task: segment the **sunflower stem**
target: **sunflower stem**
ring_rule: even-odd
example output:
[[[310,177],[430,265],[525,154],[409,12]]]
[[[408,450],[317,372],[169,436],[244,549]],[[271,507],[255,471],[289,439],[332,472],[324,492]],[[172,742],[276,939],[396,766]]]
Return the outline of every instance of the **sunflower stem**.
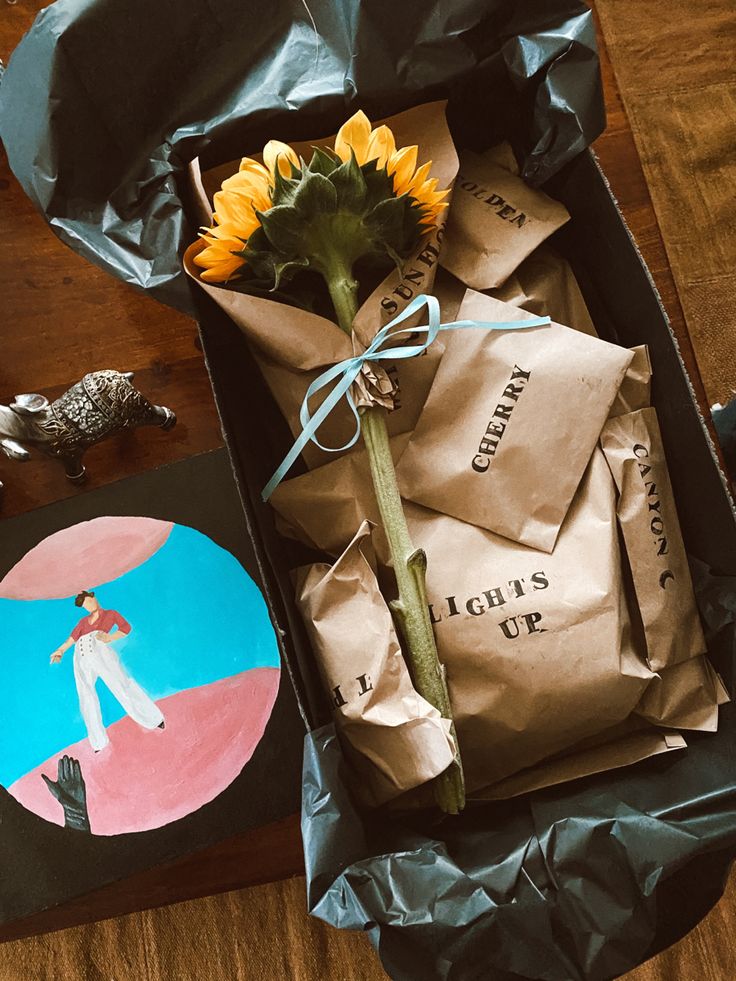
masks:
[[[429,614],[425,582],[426,564],[425,552],[413,546],[404,513],[392,458],[386,421],[387,412],[382,406],[374,406],[363,411],[361,429],[368,456],[373,484],[390,551],[398,589],[398,598],[390,604],[402,635],[407,662],[416,690],[446,718],[452,720],[452,710],[443,666],[439,659]],[[350,270],[338,264],[325,272],[325,278],[341,329],[350,335],[357,308],[357,285]],[[459,753],[457,749],[454,762],[432,782],[435,800],[442,811],[449,814],[458,814],[465,804],[463,771]],[[453,722],[452,733],[456,748],[458,743]]]
[[[352,336],[352,324],[358,308],[357,296],[358,284],[353,276],[352,269],[336,257],[329,265],[324,275],[335,311],[338,325],[348,336]]]

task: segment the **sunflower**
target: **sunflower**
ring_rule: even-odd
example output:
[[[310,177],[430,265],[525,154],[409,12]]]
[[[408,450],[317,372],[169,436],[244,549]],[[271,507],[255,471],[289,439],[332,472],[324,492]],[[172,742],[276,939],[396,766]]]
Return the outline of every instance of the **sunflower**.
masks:
[[[336,229],[326,228],[328,239],[333,231],[342,232],[342,243],[351,261],[358,255],[381,251],[395,259],[411,251],[416,239],[426,233],[446,207],[447,190],[437,191],[437,178],[430,178],[431,161],[417,168],[418,146],[408,146],[397,149],[393,133],[386,124],[373,128],[365,113],[359,110],[337,132],[333,150],[315,149],[308,167],[287,144],[272,139],[263,149],[263,164],[251,158],[243,158],[238,172],[225,180],[214,198],[213,226],[200,232],[206,247],[194,257],[204,281],[226,283],[241,276],[249,260],[256,265],[259,280],[269,268],[278,269],[275,285],[282,283],[302,266],[306,254],[311,265],[319,267],[313,252],[298,256],[286,243],[295,239],[298,226],[304,215],[303,204],[312,195],[313,220],[319,225],[325,208],[334,211],[333,198],[342,217]],[[326,193],[322,180],[330,180],[335,188],[316,206],[317,195]],[[353,220],[346,225],[353,230],[351,242],[347,241],[345,214],[353,210]],[[353,188],[349,196],[344,193],[346,182]],[[276,260],[269,256],[270,251],[281,254]],[[389,210],[389,201],[400,202]],[[303,206],[292,207],[298,199]],[[275,215],[264,218],[272,209]]]

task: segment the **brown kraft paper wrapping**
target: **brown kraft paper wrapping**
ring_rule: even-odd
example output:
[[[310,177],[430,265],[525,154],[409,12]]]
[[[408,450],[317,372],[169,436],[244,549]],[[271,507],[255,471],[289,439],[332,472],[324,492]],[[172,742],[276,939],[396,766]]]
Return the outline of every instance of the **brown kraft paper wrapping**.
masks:
[[[372,803],[379,804],[429,780],[446,769],[454,759],[454,745],[449,732],[451,723],[414,690],[400,649],[390,613],[363,548],[370,533],[368,521],[363,523],[349,546],[332,567],[321,563],[300,571],[296,596],[335,712],[336,725],[344,738],[371,765],[359,767]]]
[[[649,665],[656,671],[703,653],[706,647],[696,606],[688,563],[683,543],[655,410],[646,408],[609,420],[601,434],[601,445],[619,491],[617,513],[624,540],[645,635]]]
[[[536,790],[632,764],[653,756],[688,748],[685,739],[676,731],[662,732],[651,726],[626,732],[619,732],[609,741],[594,744],[543,762],[511,776],[491,786],[472,793],[472,799],[489,800],[506,799]]]
[[[390,385],[387,406],[393,406],[387,417],[387,426],[390,437],[414,429],[423,408],[444,350],[443,342],[437,339],[423,355],[386,365],[387,380]],[[256,360],[270,390],[296,438],[302,430],[299,414],[301,405],[309,384],[318,377],[322,369],[306,372],[297,372],[254,351]],[[326,447],[342,447],[353,435],[355,428],[355,418],[340,403],[319,428],[318,439]],[[301,453],[305,463],[311,469],[326,465],[343,455],[356,453],[355,447],[345,451],[327,452],[310,441]],[[329,389],[318,395],[310,402],[310,410],[314,412]]]
[[[629,717],[653,675],[632,647],[629,618],[621,583],[619,543],[615,519],[615,487],[600,450],[596,449],[551,555],[541,553],[471,525],[415,505],[406,505],[412,541],[427,552],[427,592],[441,661],[445,664],[468,788],[486,787]]]
[[[473,289],[482,290],[500,286],[533,251],[541,243],[570,219],[565,207],[542,192],[528,187],[522,179],[486,157],[464,150],[460,156],[460,164],[441,257],[441,264]]]
[[[415,253],[404,262],[401,271],[393,269],[376,287],[361,305],[355,318],[353,339],[327,318],[274,300],[253,296],[201,280],[193,258],[203,247],[201,240],[190,245],[184,256],[184,270],[220,305],[252,343],[254,352],[276,401],[295,435],[301,431],[297,410],[308,386],[326,367],[352,357],[357,350],[364,350],[380,328],[396,315],[418,294],[432,292],[443,240],[444,222],[440,222],[422,241]],[[431,176],[439,179],[439,187],[451,187],[458,168],[457,156],[445,119],[445,102],[422,105],[380,122],[391,126],[398,145],[419,145],[418,166],[432,160]],[[366,377],[367,386],[378,402],[391,406],[395,390],[398,396],[396,411],[389,414],[389,430],[393,434],[413,429],[443,350],[441,344],[425,357],[403,362],[387,379],[384,367],[376,367],[377,383]],[[219,188],[220,182],[238,170],[238,160],[199,176],[196,161],[190,172],[191,181],[200,213],[212,214],[207,196]],[[327,446],[341,446],[354,430],[354,420],[347,404],[341,401],[319,432],[320,442]],[[292,144],[296,152],[310,158],[312,146],[331,144],[333,137]],[[308,466],[318,466],[328,457],[311,443],[304,456]],[[310,404],[313,412],[327,393],[317,394]]]
[[[483,151],[480,155],[483,159],[494,165],[499,167],[515,175],[519,175],[519,167],[512,148],[509,143],[504,141],[489,148]]]
[[[359,450],[300,476],[284,481],[277,487],[269,501],[276,513],[278,531],[288,536],[336,557],[346,548],[361,523],[367,518],[373,524],[372,543],[377,559],[382,566],[390,565],[390,552],[381,521],[371,480],[369,463],[366,450]],[[394,462],[398,461],[411,435],[407,433],[392,438],[390,444]]]
[[[730,700],[720,679],[711,664],[707,656],[701,655],[663,669],[652,680],[636,709],[636,715],[660,726],[715,732],[718,727],[718,706]]]
[[[612,418],[642,409],[650,406],[652,369],[647,346],[643,345],[631,349],[634,356],[611,408],[608,418]]]
[[[550,317],[553,321],[590,335],[598,336],[570,264],[548,245],[542,245],[533,252],[501,286],[488,292],[494,298],[520,307],[532,314]]]
[[[494,331],[473,328],[456,331],[446,338],[446,348],[424,409],[396,471],[403,497],[547,552],[552,551],[561,526],[626,371],[633,358],[632,352],[557,324],[524,330]],[[523,311],[469,289],[459,311],[460,319],[502,322],[525,318]]]
[[[649,683],[629,720],[639,719],[636,732],[616,732],[605,740],[587,740],[584,748],[573,747],[560,759],[544,760],[487,788],[479,796],[498,799],[635,762],[648,756],[684,747],[684,739],[670,730],[663,735],[643,720],[669,727],[709,730],[717,724],[717,705],[728,697],[706,658],[697,658],[650,676]],[[278,514],[280,530],[309,544],[338,555],[353,536],[353,531],[365,517],[378,522],[378,513],[369,483],[368,466],[364,453],[357,453],[280,485],[272,500]],[[408,504],[408,518],[413,535],[423,535],[415,544],[425,545],[428,540],[425,529],[438,529],[451,540],[454,528],[463,525],[453,519]],[[388,565],[388,549],[378,526],[373,533],[373,542],[382,565]],[[409,434],[392,439],[393,459],[399,459]],[[546,555],[517,545],[520,553],[546,560]],[[477,546],[483,551],[489,536],[478,530]],[[421,804],[414,794],[412,803]]]

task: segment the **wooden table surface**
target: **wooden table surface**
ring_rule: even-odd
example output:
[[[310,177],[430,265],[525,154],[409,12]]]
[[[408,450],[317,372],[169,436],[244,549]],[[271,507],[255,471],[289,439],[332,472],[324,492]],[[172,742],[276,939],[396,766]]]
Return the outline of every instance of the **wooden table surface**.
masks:
[[[5,244],[0,261],[3,357],[0,363],[0,402],[22,392],[35,390],[54,398],[89,369],[105,367],[136,371],[136,384],[152,401],[175,408],[179,423],[172,433],[144,429],[91,450],[86,457],[90,488],[221,446],[222,437],[193,321],[147,298],[87,263],[58,241],[24,195],[8,167],[4,152],[0,160],[0,236]],[[239,837],[165,867],[152,870],[75,902],[0,930],[2,940],[290,875],[303,871],[297,816]],[[649,267],[670,318],[702,406],[706,404],[680,304],[640,163],[612,70],[604,49],[602,55],[609,128],[594,146],[626,220]],[[22,465],[0,458],[0,477],[6,486],[2,515],[15,515],[77,493],[54,464],[36,458]],[[18,0],[16,4],[3,3],[0,21],[0,57],[4,62],[43,4],[35,0]]]

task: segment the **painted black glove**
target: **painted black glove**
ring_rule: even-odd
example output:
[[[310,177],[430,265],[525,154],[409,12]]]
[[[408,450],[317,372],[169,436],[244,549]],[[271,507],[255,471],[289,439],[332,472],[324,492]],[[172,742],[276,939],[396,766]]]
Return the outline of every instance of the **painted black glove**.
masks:
[[[63,807],[65,819],[65,826],[80,831],[91,832],[86,800],[86,789],[79,761],[66,755],[58,761],[58,772],[57,781],[53,781],[44,774],[41,774],[48,789]]]

